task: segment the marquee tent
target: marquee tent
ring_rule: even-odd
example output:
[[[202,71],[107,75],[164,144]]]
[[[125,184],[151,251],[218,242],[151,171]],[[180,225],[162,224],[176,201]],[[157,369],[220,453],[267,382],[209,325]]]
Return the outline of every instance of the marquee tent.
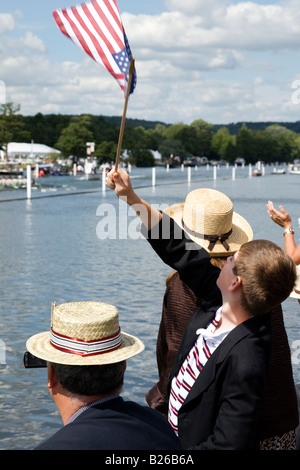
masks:
[[[8,144],[8,157],[14,157],[12,158],[23,157],[28,157],[32,156],[33,158],[37,158],[37,157],[41,158],[49,156],[49,154],[60,154],[61,152],[55,149],[50,147],[43,144],[33,143],[18,143],[12,142]]]

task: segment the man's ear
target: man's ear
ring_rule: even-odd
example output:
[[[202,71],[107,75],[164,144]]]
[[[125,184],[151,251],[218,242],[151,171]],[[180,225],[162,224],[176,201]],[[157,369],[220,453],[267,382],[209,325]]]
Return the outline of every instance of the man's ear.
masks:
[[[242,283],[242,280],[240,276],[236,276],[232,281],[231,286],[230,284],[229,290],[232,292],[237,289],[241,287]]]
[[[53,366],[50,362],[48,365],[48,388],[51,389],[58,383],[58,380]]]

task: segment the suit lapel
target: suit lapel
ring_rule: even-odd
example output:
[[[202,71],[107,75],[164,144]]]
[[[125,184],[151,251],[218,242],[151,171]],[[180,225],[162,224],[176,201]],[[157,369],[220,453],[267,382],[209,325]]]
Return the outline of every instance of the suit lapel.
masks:
[[[185,401],[183,406],[201,394],[212,382],[215,378],[217,366],[223,362],[233,347],[240,341],[254,331],[257,331],[265,321],[264,315],[259,315],[253,317],[242,323],[233,329],[214,352],[204,367],[190,391]],[[190,352],[188,351],[186,355]]]
[[[216,308],[208,310],[204,310],[203,305],[200,306],[193,316],[191,318],[188,324],[180,346],[179,351],[173,365],[172,371],[170,375],[172,377],[177,374],[177,373],[180,368],[182,363],[185,359],[189,353],[194,344],[197,339],[196,331],[200,328],[204,328],[211,322],[215,315]]]

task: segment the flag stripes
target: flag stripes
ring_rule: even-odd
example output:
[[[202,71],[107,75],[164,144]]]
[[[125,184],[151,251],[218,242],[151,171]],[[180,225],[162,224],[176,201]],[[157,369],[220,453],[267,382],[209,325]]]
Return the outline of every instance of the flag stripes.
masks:
[[[93,0],[77,6],[55,10],[53,16],[61,32],[69,38],[95,61],[106,68],[114,77],[118,82],[125,94],[128,79],[129,67],[132,56],[131,52],[121,19],[118,6],[115,0]],[[136,73],[135,70],[130,93],[132,93],[136,84]]]

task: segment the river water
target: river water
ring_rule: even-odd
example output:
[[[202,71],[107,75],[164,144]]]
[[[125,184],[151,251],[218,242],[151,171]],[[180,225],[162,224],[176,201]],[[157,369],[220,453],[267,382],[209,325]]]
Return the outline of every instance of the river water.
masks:
[[[80,175],[63,177],[56,176],[40,179],[38,188],[32,190],[32,199],[26,200],[26,190],[0,191],[0,235],[1,245],[0,268],[0,450],[32,449],[62,426],[61,418],[48,392],[46,369],[25,370],[22,363],[26,340],[35,333],[49,330],[51,301],[59,303],[74,301],[98,301],[110,303],[118,307],[121,327],[124,331],[137,335],[144,341],[146,348],[142,354],[128,361],[123,396],[145,405],[144,394],[157,380],[155,349],[166,277],[171,270],[162,263],[137,231],[136,218],[111,190],[102,191],[102,181],[86,181]],[[156,168],[156,185],[152,187],[152,169],[133,168],[131,174],[133,185],[142,198],[162,209],[168,205],[184,201],[188,192],[199,187],[219,189],[232,199],[235,211],[244,216],[252,226],[256,238],[268,238],[283,247],[282,230],[267,217],[266,206],[268,199],[272,199],[277,207],[281,203],[291,214],[298,244],[300,231],[298,220],[300,216],[299,199],[300,175],[272,175],[269,167],[262,177],[249,177],[248,168],[237,167],[233,179],[232,168],[220,167],[214,180],[212,168],[191,169],[191,178],[189,182],[187,170]],[[288,298],[283,305],[285,322],[291,348],[295,383],[300,381],[300,337],[299,322],[300,306],[296,300]]]

